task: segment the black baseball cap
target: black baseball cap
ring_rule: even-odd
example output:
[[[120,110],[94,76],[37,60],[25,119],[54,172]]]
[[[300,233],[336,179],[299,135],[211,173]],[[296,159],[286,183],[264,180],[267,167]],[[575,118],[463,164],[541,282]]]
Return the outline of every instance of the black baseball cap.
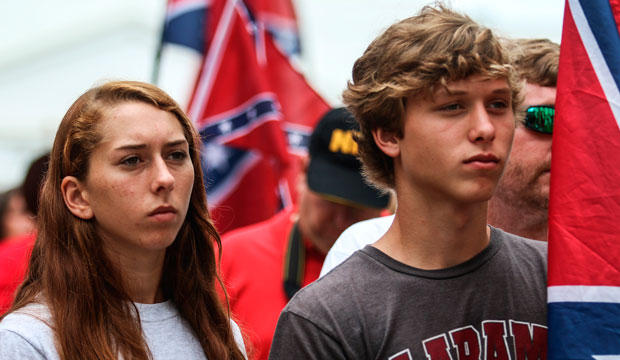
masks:
[[[361,164],[357,157],[357,144],[353,138],[353,134],[359,130],[359,126],[349,111],[344,108],[337,108],[329,111],[322,117],[313,132],[310,140],[309,151],[310,160],[307,171],[307,180],[309,188],[313,191],[332,199],[374,208],[386,208],[389,201],[389,195],[366,183],[361,173]]]

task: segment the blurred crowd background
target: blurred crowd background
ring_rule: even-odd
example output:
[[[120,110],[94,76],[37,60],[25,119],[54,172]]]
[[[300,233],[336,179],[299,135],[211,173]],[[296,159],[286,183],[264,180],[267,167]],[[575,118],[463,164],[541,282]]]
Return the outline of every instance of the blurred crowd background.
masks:
[[[50,2],[40,0],[0,1],[0,10],[4,15],[0,27],[4,36],[0,37],[0,101],[2,112],[0,120],[0,192],[20,185],[30,163],[49,149],[58,124],[71,102],[87,88],[108,79],[131,79],[152,82],[156,51],[159,45],[166,9],[166,0],[109,0],[104,2],[89,0],[61,0]],[[389,24],[414,13],[429,1],[409,0],[293,0],[299,24],[301,55],[297,64],[313,87],[333,106],[340,105],[340,94],[350,76],[351,65],[372,39]],[[514,37],[545,37],[560,43],[564,0],[504,2],[489,0],[452,0],[449,4],[503,35]],[[181,47],[165,49],[157,84],[183,104],[188,101],[201,57]]]

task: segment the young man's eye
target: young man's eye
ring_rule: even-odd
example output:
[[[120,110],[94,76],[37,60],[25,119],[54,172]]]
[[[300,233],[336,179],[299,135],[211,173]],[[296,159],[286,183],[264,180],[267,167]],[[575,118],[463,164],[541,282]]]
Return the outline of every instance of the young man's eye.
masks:
[[[460,104],[456,103],[452,104],[449,104],[441,107],[440,110],[445,111],[455,111],[460,110],[463,108]]]
[[[489,107],[493,109],[504,109],[508,107],[508,103],[505,101],[495,101],[491,103],[490,103]]]

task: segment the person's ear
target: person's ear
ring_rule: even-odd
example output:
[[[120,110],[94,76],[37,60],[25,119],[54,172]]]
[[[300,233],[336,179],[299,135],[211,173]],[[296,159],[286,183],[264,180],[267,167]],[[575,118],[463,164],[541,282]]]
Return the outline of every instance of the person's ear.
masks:
[[[306,191],[307,185],[307,172],[310,162],[309,154],[308,156],[307,154],[300,157],[299,162],[300,160],[301,171],[298,173],[296,181],[296,191],[298,195]]]
[[[84,188],[83,184],[76,178],[72,176],[68,176],[62,179],[61,190],[65,204],[71,213],[75,216],[84,220],[88,220],[93,218],[94,214],[90,205],[87,192]]]
[[[299,161],[301,168],[302,171],[300,172],[306,173],[310,162],[310,158],[308,154],[304,154],[306,155],[301,155],[299,156],[297,161]]]
[[[391,131],[386,130],[381,128],[377,128],[372,131],[373,137],[376,144],[382,152],[383,152],[388,156],[394,158],[400,155],[400,140],[396,133]]]

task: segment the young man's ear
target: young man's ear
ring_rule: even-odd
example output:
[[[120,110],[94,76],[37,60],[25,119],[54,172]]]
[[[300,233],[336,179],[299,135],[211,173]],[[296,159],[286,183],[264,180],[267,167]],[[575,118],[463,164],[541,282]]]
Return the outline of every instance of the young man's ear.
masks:
[[[382,151],[388,156],[394,158],[400,155],[400,144],[398,136],[394,132],[385,130],[381,128],[378,128],[372,131],[373,137],[376,144],[379,148]]]
[[[61,186],[61,190],[65,204],[71,213],[77,217],[86,220],[91,219],[94,215],[88,199],[88,195],[80,181],[76,178],[72,176],[67,176],[62,181]]]

